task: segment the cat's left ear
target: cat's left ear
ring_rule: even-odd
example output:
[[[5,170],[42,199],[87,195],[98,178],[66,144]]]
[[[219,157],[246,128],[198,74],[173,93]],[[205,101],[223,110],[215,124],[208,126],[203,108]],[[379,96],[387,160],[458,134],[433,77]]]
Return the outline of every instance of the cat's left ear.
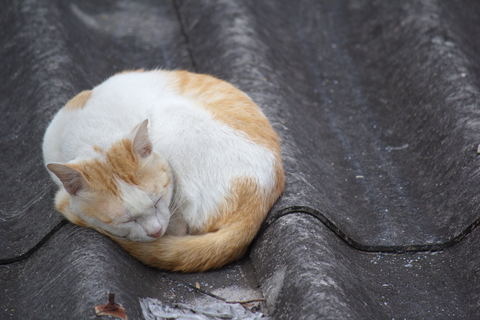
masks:
[[[59,178],[64,186],[66,191],[71,195],[74,196],[78,194],[78,192],[88,187],[88,183],[86,179],[83,174],[79,171],[67,165],[59,163],[48,163],[47,168]]]
[[[133,152],[139,156],[144,159],[151,155],[153,151],[153,146],[150,140],[147,127],[148,125],[148,120],[144,120],[139,126],[135,134],[135,138],[133,140]]]

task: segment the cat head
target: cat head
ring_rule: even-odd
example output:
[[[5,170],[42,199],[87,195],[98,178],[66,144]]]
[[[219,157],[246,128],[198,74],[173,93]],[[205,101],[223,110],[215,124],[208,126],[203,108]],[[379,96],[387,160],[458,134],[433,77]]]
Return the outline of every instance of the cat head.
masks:
[[[169,206],[172,198],[173,188],[172,176],[167,163],[162,156],[154,151],[147,130],[148,121],[146,119],[132,131],[129,136],[113,144],[108,150],[104,151],[96,147],[99,156],[95,158],[71,163],[47,163],[47,168],[59,179],[70,196],[70,203],[71,211],[91,227],[105,232],[114,237],[123,238],[133,241],[152,241],[163,235],[167,228],[170,216]]]

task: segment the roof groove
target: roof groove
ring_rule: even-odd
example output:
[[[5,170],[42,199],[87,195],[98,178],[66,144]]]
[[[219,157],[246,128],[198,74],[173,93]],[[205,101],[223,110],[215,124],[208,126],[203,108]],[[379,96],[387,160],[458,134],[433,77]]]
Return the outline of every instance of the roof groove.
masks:
[[[53,228],[38,242],[26,252],[20,255],[11,257],[9,258],[0,259],[0,265],[5,265],[10,264],[21,261],[27,258],[44,244],[55,234],[63,227],[68,224],[68,220],[63,219]]]
[[[319,211],[307,206],[291,206],[277,211],[268,217],[262,226],[259,234],[263,233],[273,224],[282,217],[292,214],[300,213],[309,215],[317,219],[321,222],[338,237],[349,246],[357,250],[372,253],[394,253],[417,252],[432,252],[441,251],[454,245],[460,242],[480,224],[480,217],[462,231],[456,235],[441,243],[403,245],[395,245],[391,246],[381,245],[370,245],[362,243],[349,236],[338,227],[338,226]]]

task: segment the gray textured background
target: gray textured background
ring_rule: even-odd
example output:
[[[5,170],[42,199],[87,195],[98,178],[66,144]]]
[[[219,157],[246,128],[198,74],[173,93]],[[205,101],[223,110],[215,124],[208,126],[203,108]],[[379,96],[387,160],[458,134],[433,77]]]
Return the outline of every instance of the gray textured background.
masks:
[[[477,147],[480,142],[479,82],[480,78],[480,5],[473,1],[261,0],[90,1],[12,0],[0,4],[0,319],[95,319],[93,306],[105,303],[107,292],[114,292],[132,320],[142,317],[138,298],[153,297],[168,303],[220,297],[227,291],[253,297],[264,295],[266,302],[259,307],[275,319],[306,319],[479,318],[478,244],[480,170]],[[286,192],[277,203],[246,258],[219,271],[188,275],[162,272],[141,265],[108,239],[90,230],[67,224],[52,206],[54,187],[42,165],[41,142],[44,130],[57,110],[79,91],[92,88],[111,75],[125,69],[158,67],[208,73],[230,82],[247,93],[262,108],[281,137],[287,180]]]

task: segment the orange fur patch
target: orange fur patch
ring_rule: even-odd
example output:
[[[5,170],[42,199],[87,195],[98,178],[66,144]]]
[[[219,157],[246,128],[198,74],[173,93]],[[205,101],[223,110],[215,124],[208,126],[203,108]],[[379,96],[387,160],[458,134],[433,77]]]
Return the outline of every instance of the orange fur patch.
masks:
[[[88,226],[86,222],[72,212],[70,204],[70,196],[63,188],[58,191],[57,191],[55,199],[55,206],[57,211],[61,213],[70,221],[75,224],[82,226]]]
[[[90,98],[91,98],[92,92],[91,90],[85,90],[87,91],[83,91],[78,94],[73,98],[67,102],[63,109],[67,111],[75,111],[81,109],[83,109]]]
[[[124,139],[115,143],[104,153],[105,161],[98,158],[92,159],[68,165],[83,173],[89,184],[89,187],[95,192],[101,192],[111,194],[116,196],[120,196],[120,192],[116,180],[118,178],[130,184],[138,185],[139,182],[136,176],[138,169],[138,160],[132,152],[132,142],[128,139]]]
[[[138,158],[132,153],[133,147],[132,141],[128,139],[123,139],[113,144],[108,150],[105,156],[106,160],[106,163],[112,172],[115,172],[116,176],[122,180],[129,184],[135,185],[139,185],[140,183],[137,176],[138,168]]]
[[[92,160],[82,161],[77,163],[69,164],[69,166],[83,173],[83,174],[88,182],[88,185],[93,192],[106,193],[114,195],[119,196],[120,191],[118,186],[116,182],[115,176],[107,164],[107,163],[99,159],[90,159]]]
[[[171,71],[170,75],[175,88],[179,94],[203,104],[201,105],[210,112],[216,120],[220,121],[241,132],[255,142],[277,153],[280,149],[278,136],[273,130],[268,120],[261,112],[258,106],[246,95],[231,84],[208,75],[191,73],[186,71]]]

